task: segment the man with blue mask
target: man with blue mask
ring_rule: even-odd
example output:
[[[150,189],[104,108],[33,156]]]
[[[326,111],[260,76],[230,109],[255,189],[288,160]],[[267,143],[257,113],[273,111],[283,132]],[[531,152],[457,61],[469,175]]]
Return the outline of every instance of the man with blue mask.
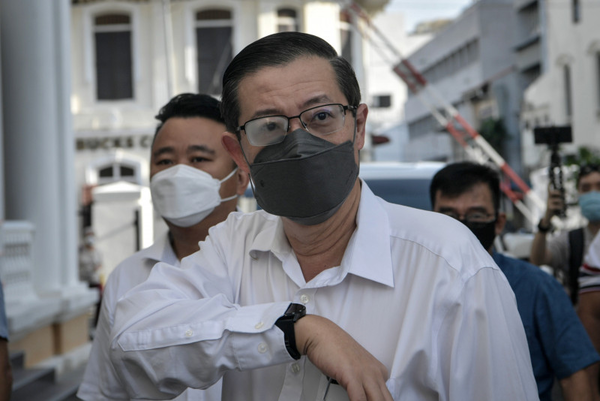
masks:
[[[515,303],[501,301],[513,293],[498,267],[463,225],[438,214],[388,203],[374,195],[366,183],[358,179],[359,153],[365,143],[368,106],[360,102],[360,89],[352,67],[322,38],[299,32],[282,32],[262,38],[244,48],[232,61],[223,75],[222,111],[228,128],[221,140],[242,171],[250,172],[254,193],[262,210],[247,214],[232,214],[224,223],[214,227],[197,252],[183,260],[181,270],[165,264],[156,265],[147,281],[126,294],[118,303],[111,349],[112,363],[133,399],[151,399],[176,395],[186,388],[204,388],[223,378],[223,400],[274,401],[510,400],[537,400],[525,334]]]
[[[563,231],[552,237],[547,236],[552,232],[551,218],[563,210],[564,202],[559,191],[549,188],[546,212],[540,222],[532,244],[530,262],[536,265],[547,265],[564,274],[566,286],[570,292],[572,302],[576,305],[578,296],[578,286],[579,268],[592,240],[600,228],[600,166],[596,164],[588,164],[580,167],[576,183],[579,196],[579,202],[581,213],[588,221],[586,226],[575,230]]]
[[[467,226],[491,255],[505,275],[515,294],[518,308],[527,336],[532,365],[541,401],[550,401],[555,377],[559,380],[565,400],[597,400],[586,370],[600,360],[564,289],[556,279],[535,266],[521,260],[497,253],[493,249],[494,238],[503,231],[507,216],[500,209],[500,183],[498,173],[486,166],[468,162],[462,162],[449,165],[437,172],[430,185],[430,197],[434,211],[453,217]]]
[[[237,197],[243,193],[248,184],[248,175],[240,170],[221,144],[221,134],[225,129],[217,100],[207,95],[197,94],[180,94],[169,101],[160,111],[156,117],[159,121],[151,148],[150,185],[154,208],[164,219],[169,229],[167,234],[148,248],[133,255],[117,266],[109,276],[104,292],[101,313],[89,361],[78,395],[83,400],[121,400],[129,399],[116,375],[112,371],[108,357],[110,334],[114,321],[114,316],[117,300],[130,289],[147,279],[153,266],[159,262],[166,262],[178,267],[182,258],[199,250],[199,242],[204,240],[210,228],[226,219],[237,208]],[[176,400],[216,401],[221,399],[220,382],[206,390],[186,390]]]

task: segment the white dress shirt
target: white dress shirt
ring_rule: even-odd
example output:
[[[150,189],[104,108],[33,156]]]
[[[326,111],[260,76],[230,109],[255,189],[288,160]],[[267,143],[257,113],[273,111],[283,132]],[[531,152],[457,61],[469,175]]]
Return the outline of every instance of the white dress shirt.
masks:
[[[299,264],[285,236],[281,219],[262,211],[250,214],[232,213],[226,221],[212,228],[200,251],[183,259],[181,269],[162,263],[156,266],[147,281],[128,293],[118,303],[111,347],[111,360],[133,398],[148,398],[180,393],[185,387],[204,388],[223,376],[223,400],[290,401],[323,399],[328,380],[305,356],[295,362],[286,351],[282,331],[273,324],[292,302],[305,304],[308,313],[326,317],[340,326],[388,368],[391,376],[387,384],[395,400],[537,400],[538,396],[524,331],[517,309],[514,295],[505,277],[467,227],[448,216],[387,203],[374,195],[363,181],[356,229],[350,240],[340,266],[325,270],[306,284]],[[326,400],[347,399],[344,390],[333,384]]]
[[[166,234],[151,246],[138,252],[121,262],[110,274],[103,292],[101,311],[89,359],[81,385],[76,396],[87,401],[112,400],[124,400],[129,398],[123,387],[112,369],[109,357],[110,333],[114,323],[114,315],[117,302],[127,291],[146,280],[150,274],[152,267],[159,262],[165,262],[179,268],[180,264]],[[206,391],[189,389],[176,398],[177,401],[216,401],[221,400],[221,383],[217,383]]]

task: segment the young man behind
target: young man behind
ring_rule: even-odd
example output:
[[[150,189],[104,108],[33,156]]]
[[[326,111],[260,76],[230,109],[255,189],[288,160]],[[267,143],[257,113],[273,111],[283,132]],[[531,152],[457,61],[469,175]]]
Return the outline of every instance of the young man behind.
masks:
[[[536,265],[549,265],[557,271],[561,271],[566,278],[565,283],[570,293],[572,303],[577,305],[578,297],[578,279],[580,266],[592,240],[599,231],[600,227],[600,166],[596,164],[581,165],[577,178],[576,186],[579,196],[579,203],[581,212],[588,222],[584,227],[569,231],[562,231],[558,235],[548,239],[547,234],[553,230],[551,222],[552,217],[564,209],[564,203],[559,190],[549,188],[548,193],[547,208],[543,217],[540,221],[531,247],[530,262]]]
[[[436,173],[431,183],[430,194],[433,210],[457,219],[468,227],[494,259],[507,278],[515,294],[519,312],[525,328],[531,359],[541,401],[550,401],[554,378],[558,378],[566,401],[598,400],[598,394],[594,393],[591,381],[585,369],[600,360],[575,312],[563,287],[552,277],[532,264],[497,253],[493,249],[493,241],[503,230],[507,216],[499,210],[500,196],[500,184],[497,172],[486,166],[467,162],[450,164]]]
[[[161,215],[169,228],[168,233],[149,247],[131,256],[118,265],[110,275],[105,288],[102,309],[85,377],[77,395],[84,400],[104,400],[129,399],[116,375],[112,371],[108,356],[110,333],[113,325],[116,303],[128,290],[147,279],[153,266],[159,262],[166,262],[179,267],[181,259],[200,249],[198,243],[204,240],[212,226],[226,219],[229,214],[236,210],[238,195],[242,195],[248,184],[248,175],[239,169],[221,144],[221,134],[225,129],[217,100],[207,95],[195,94],[181,94],[170,100],[160,111],[156,117],[160,122],[156,130],[151,150],[150,184],[154,207]],[[216,401],[221,399],[220,382],[205,390],[186,390],[176,400]]]

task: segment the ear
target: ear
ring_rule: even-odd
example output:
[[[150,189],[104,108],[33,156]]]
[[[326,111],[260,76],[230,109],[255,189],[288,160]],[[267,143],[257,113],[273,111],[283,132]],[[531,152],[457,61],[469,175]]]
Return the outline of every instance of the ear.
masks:
[[[365,142],[366,128],[366,124],[368,112],[368,106],[362,102],[358,107],[356,113],[356,130],[355,149],[361,150],[364,146]]]
[[[500,212],[499,211],[497,220],[495,226],[495,235],[498,236],[501,234],[505,226],[506,222],[506,215],[504,212]]]
[[[242,168],[238,168],[237,175],[237,192],[235,192],[239,195],[243,195],[248,186],[249,182],[249,174],[241,169]]]
[[[250,170],[248,165],[243,155],[241,147],[236,135],[226,131],[222,135],[222,145],[227,151],[238,166],[240,170],[241,170],[247,174],[249,174]]]

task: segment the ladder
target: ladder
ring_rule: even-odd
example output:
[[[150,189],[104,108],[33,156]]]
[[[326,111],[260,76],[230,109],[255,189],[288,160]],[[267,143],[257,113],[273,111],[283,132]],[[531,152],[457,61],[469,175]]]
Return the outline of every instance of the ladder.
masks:
[[[493,147],[459,114],[458,110],[443,98],[426,80],[408,60],[404,58],[395,47],[375,25],[363,8],[354,1],[341,6],[356,16],[363,24],[354,24],[364,38],[368,40],[384,61],[390,65],[397,76],[402,79],[409,89],[423,104],[437,121],[462,147],[473,161],[483,164],[491,163],[499,168],[507,179],[502,181],[501,190],[512,202],[519,211],[535,226],[535,213],[523,202],[523,198],[528,199],[535,208],[543,211],[546,207],[545,203],[519,176]],[[514,192],[511,188],[511,182],[523,193]]]

